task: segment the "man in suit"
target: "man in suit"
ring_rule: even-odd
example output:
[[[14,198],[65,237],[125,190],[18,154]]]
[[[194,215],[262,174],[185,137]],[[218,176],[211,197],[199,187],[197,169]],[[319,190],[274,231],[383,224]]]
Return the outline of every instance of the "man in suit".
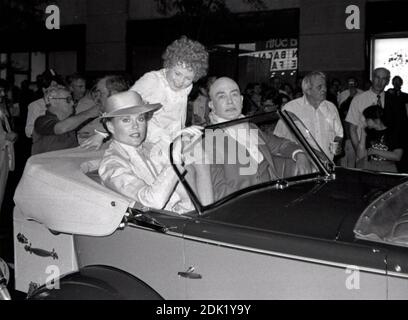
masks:
[[[215,130],[211,133],[206,129],[206,145],[212,145],[214,150],[206,150],[206,156],[214,158],[205,160],[211,162],[211,176],[216,200],[222,198],[231,193],[253,185],[269,181],[312,172],[311,165],[303,151],[297,144],[285,139],[272,135],[266,138],[255,124],[245,122]],[[237,83],[229,78],[223,77],[216,80],[209,88],[209,107],[211,111],[209,115],[211,124],[215,124],[237,119],[242,117],[243,98]],[[207,139],[212,139],[211,144]],[[223,144],[219,145],[221,140]]]
[[[356,96],[351,102],[345,121],[350,124],[350,137],[355,152],[357,151],[362,130],[364,130],[365,122],[363,114],[364,109],[376,103],[384,109],[384,117],[383,122],[391,131],[391,133],[395,139],[402,139],[401,143],[404,146],[408,145],[404,136],[406,135],[407,117],[403,101],[398,97],[384,91],[390,80],[390,71],[385,68],[378,68],[373,71],[372,85],[370,89]],[[407,172],[406,160],[403,154],[403,160],[398,166],[399,172]],[[408,150],[405,146],[404,153],[408,153]]]

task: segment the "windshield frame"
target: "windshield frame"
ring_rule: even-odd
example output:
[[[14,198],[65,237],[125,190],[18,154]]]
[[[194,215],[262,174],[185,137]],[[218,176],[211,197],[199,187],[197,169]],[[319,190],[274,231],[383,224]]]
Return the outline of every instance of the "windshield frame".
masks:
[[[303,127],[307,130],[317,146],[320,150],[319,151],[323,154],[325,158],[325,162],[329,164],[327,167],[321,157],[317,154],[315,149],[311,147],[304,136],[296,125],[294,121],[287,110],[279,110],[278,113],[281,117],[285,124],[291,128],[295,134],[296,137],[302,145],[309,153],[318,166],[324,173],[326,176],[330,176],[335,170],[335,163],[330,159],[327,156],[316,141],[312,134],[309,131],[305,124],[294,114],[299,122],[301,123]]]
[[[282,120],[291,130],[313,162],[318,170],[319,171],[305,175],[301,175],[283,179],[277,179],[244,188],[236,191],[208,205],[202,205],[198,198],[184,177],[186,172],[180,172],[173,160],[173,145],[176,138],[172,141],[169,147],[170,159],[170,163],[180,182],[186,190],[199,216],[226,202],[242,196],[251,192],[268,188],[284,189],[295,184],[304,183],[317,180],[327,180],[331,175],[318,156],[313,150],[292,120],[289,115],[278,110],[273,112],[262,113],[216,124],[211,124],[204,127],[204,132],[201,138],[202,140],[205,135],[205,129],[213,129],[224,128],[233,125],[263,118],[267,119],[278,118],[277,121]],[[286,186],[284,188],[280,187],[282,183]]]

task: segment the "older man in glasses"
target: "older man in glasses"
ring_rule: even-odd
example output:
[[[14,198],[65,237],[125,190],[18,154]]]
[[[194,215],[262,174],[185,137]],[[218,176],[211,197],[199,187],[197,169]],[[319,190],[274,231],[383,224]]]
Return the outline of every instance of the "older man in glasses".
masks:
[[[60,86],[50,88],[46,91],[44,97],[47,109],[45,114],[36,119],[34,125],[32,155],[57,150],[76,147],[78,143],[75,130],[84,122],[91,118],[96,118],[99,114],[99,106],[96,105],[89,109],[75,115],[73,107],[74,103],[70,92],[66,87]]]

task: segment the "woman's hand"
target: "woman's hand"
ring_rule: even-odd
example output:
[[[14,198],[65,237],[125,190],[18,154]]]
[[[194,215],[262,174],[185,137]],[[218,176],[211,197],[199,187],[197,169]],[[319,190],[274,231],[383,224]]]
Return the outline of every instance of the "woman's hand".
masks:
[[[203,127],[194,125],[189,127],[188,127],[181,130],[177,133],[174,140],[173,151],[173,158],[174,162],[179,164],[183,164],[185,159],[184,153],[188,151],[189,146],[190,146],[202,135],[203,131]]]
[[[188,127],[187,127],[177,132],[174,138],[185,135],[190,136],[190,138],[198,136],[202,136],[201,135],[203,131],[203,126],[193,125]]]

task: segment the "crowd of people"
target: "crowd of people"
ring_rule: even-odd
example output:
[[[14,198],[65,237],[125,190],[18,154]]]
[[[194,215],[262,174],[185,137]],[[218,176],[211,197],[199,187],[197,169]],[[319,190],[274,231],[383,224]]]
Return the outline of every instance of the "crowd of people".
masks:
[[[188,211],[192,206],[183,189],[179,187],[167,155],[168,144],[180,135],[186,135],[192,139],[200,135],[205,125],[214,124],[260,113],[287,110],[303,123],[313,137],[308,136],[309,144],[340,165],[380,171],[408,173],[408,151],[407,126],[408,94],[401,91],[403,80],[397,75],[392,80],[393,88],[385,92],[391,76],[386,68],[378,68],[373,71],[372,85],[365,91],[360,89],[356,78],[350,77],[344,87],[337,78],[329,82],[325,74],[319,71],[310,72],[296,82],[295,87],[277,77],[271,78],[269,83],[249,83],[242,94],[237,82],[231,78],[208,75],[208,52],[202,44],[183,36],[169,45],[164,52],[162,69],[146,73],[134,83],[124,76],[109,75],[97,80],[88,91],[89,84],[83,75],[74,74],[64,79],[53,70],[47,70],[37,78],[37,91],[30,90],[27,81],[22,82],[21,89],[10,86],[5,80],[0,80],[0,182],[4,187],[9,171],[14,169],[13,144],[18,148],[16,160],[21,169],[29,156],[41,153],[80,146],[84,148],[107,148],[98,172],[105,185],[145,205],[180,212]],[[257,149],[250,148],[246,150],[264,170],[259,174],[232,181],[225,168],[214,166],[209,173],[206,166],[195,165],[187,178],[200,196],[202,203],[211,203],[214,199],[251,183],[251,179],[262,181],[268,175],[280,176],[268,169],[269,156]],[[282,122],[278,122],[268,154],[284,154],[298,164],[299,173],[308,173],[313,169]],[[0,189],[0,205],[5,191]]]

